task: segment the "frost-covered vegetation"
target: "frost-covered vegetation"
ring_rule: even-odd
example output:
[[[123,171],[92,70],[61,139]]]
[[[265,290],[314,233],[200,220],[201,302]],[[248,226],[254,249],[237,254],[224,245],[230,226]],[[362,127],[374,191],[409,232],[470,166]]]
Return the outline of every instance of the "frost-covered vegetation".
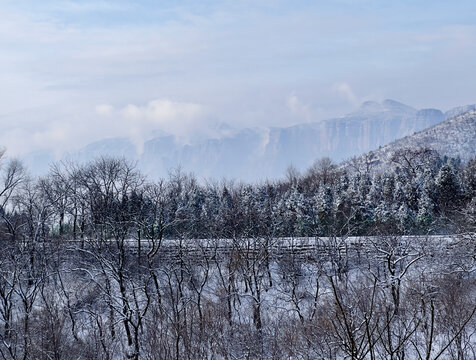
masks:
[[[237,183],[200,183],[193,176],[174,171],[166,181],[149,182],[130,163],[119,159],[102,158],[88,164],[57,164],[45,178],[29,180],[19,162],[4,163],[0,192],[1,206],[0,305],[0,356],[6,359],[198,359],[210,358],[387,359],[473,359],[476,355],[476,288],[475,283],[476,159],[465,163],[445,158],[426,148],[395,152],[385,172],[373,172],[371,162],[345,170],[332,164],[328,158],[320,160],[302,176],[290,167],[284,180],[253,185]],[[316,245],[303,249],[299,236],[310,237]],[[431,234],[454,234],[437,238]]]
[[[454,116],[441,123],[395,141],[374,151],[368,153],[361,157],[356,158],[351,162],[362,165],[371,160],[374,166],[382,166],[384,169],[396,151],[405,151],[406,149],[425,148],[429,148],[434,150],[449,157],[461,158],[463,161],[467,161],[475,156],[476,142],[476,111],[474,107],[468,111],[460,114],[456,111]]]

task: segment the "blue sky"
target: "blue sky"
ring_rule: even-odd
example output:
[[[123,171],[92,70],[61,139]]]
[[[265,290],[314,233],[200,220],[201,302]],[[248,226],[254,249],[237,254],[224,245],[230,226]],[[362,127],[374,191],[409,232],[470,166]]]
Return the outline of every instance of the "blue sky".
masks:
[[[355,110],[362,101],[392,98],[418,108],[434,107],[445,110],[454,106],[476,102],[476,82],[472,80],[476,61],[476,6],[475,1],[271,1],[106,1],[0,0],[0,93],[3,101],[0,110],[0,142],[12,155],[50,147],[58,152],[77,148],[96,139],[115,136],[130,136],[138,145],[157,129],[176,134],[181,141],[191,141],[198,136],[213,136],[218,123],[228,123],[237,128],[252,126],[284,126],[338,116]]]

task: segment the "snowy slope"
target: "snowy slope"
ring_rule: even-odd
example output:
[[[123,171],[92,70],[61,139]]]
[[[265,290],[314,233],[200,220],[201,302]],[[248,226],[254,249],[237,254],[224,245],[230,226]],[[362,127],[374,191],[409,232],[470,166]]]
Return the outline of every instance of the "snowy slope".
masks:
[[[446,120],[441,123],[409,136],[404,137],[374,151],[370,152],[352,160],[354,164],[358,163],[362,164],[372,158],[373,166],[387,163],[394,152],[400,149],[407,149],[428,148],[437,151],[440,155],[444,155],[455,158],[459,158],[463,161],[467,161],[476,156],[476,110],[471,110]],[[351,162],[348,162],[343,165],[346,166]]]

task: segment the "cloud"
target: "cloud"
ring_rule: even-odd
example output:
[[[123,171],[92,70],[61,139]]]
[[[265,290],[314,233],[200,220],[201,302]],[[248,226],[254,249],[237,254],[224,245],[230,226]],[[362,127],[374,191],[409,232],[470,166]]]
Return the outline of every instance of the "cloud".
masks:
[[[83,1],[79,2],[75,1],[69,1],[63,0],[52,4],[52,10],[56,11],[76,13],[89,12],[98,12],[121,11],[125,11],[130,9],[132,7],[124,3],[105,1]]]
[[[190,139],[197,130],[203,125],[202,121],[207,113],[206,109],[203,105],[192,103],[173,101],[169,99],[156,99],[148,103],[144,106],[139,106],[130,104],[123,108],[120,112],[124,119],[134,126],[148,131],[154,128],[165,131],[185,140]]]
[[[2,133],[0,137],[0,143],[6,147],[7,151],[10,156],[16,156],[40,149],[46,149],[53,150],[58,157],[65,149],[69,149],[77,141],[78,137],[83,137],[83,130],[81,126],[75,127],[73,123],[55,121],[41,128],[30,128],[22,126],[13,127]]]
[[[204,113],[204,107],[199,104],[173,101],[168,99],[158,99],[149,102],[146,106],[138,106],[130,104],[121,111],[123,115],[127,118],[136,120],[139,119],[162,126],[175,128],[174,125],[178,123],[177,119],[180,119],[180,123],[194,122],[195,119]],[[179,128],[183,128],[181,124]]]
[[[332,90],[339,95],[344,97],[348,102],[355,106],[359,105],[360,101],[359,100],[348,83],[344,82],[337,82],[332,85]]]
[[[112,106],[108,104],[100,104],[95,107],[95,110],[98,115],[105,116],[110,116],[112,115],[114,110],[113,106]]]
[[[165,98],[151,101],[144,105],[129,104],[121,108],[116,111],[111,105],[102,104],[95,107],[95,111],[100,115],[100,119],[102,123],[109,123],[116,136],[121,136],[130,138],[135,144],[139,153],[143,151],[143,143],[154,135],[161,131],[175,136],[176,140],[183,143],[189,143],[202,136],[207,135],[208,115],[208,109],[202,104],[175,101]]]
[[[256,154],[261,156],[265,154],[267,146],[270,144],[271,137],[270,136],[270,129],[268,128],[260,128],[259,131],[261,138],[261,140],[260,145],[257,151],[258,153]]]
[[[19,123],[15,126],[2,127],[0,134],[0,144],[6,147],[9,154],[14,155],[19,155],[39,149],[51,149],[58,155],[64,151],[74,151],[91,142],[106,138],[121,137],[130,139],[136,146],[138,153],[142,152],[144,142],[157,135],[166,133],[174,136],[177,142],[190,143],[201,138],[210,136],[212,131],[210,112],[206,106],[197,103],[176,101],[166,98],[159,98],[144,104],[131,104],[120,107],[115,107],[109,104],[99,104],[95,106],[88,112],[71,115],[74,111],[74,106],[64,114],[56,113],[54,122],[42,120],[37,123],[27,122]],[[33,111],[26,113],[27,117],[32,115]]]
[[[291,112],[292,114],[297,116],[299,117],[306,122],[308,122],[311,120],[311,116],[310,111],[308,106],[303,103],[302,102],[295,94],[291,94],[287,99],[286,103],[287,107]]]

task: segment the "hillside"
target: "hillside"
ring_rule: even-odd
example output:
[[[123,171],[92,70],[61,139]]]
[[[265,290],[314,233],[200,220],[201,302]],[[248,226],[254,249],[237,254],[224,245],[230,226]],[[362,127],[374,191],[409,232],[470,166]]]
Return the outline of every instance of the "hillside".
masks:
[[[376,150],[372,151],[345,163],[344,166],[351,164],[356,165],[362,165],[366,162],[371,161],[373,166],[379,166],[389,161],[391,156],[398,150],[403,149],[409,149],[428,148],[436,151],[441,155],[460,159],[465,162],[476,156],[476,109],[471,110],[448,119],[441,123],[416,133],[412,135],[406,136]]]

